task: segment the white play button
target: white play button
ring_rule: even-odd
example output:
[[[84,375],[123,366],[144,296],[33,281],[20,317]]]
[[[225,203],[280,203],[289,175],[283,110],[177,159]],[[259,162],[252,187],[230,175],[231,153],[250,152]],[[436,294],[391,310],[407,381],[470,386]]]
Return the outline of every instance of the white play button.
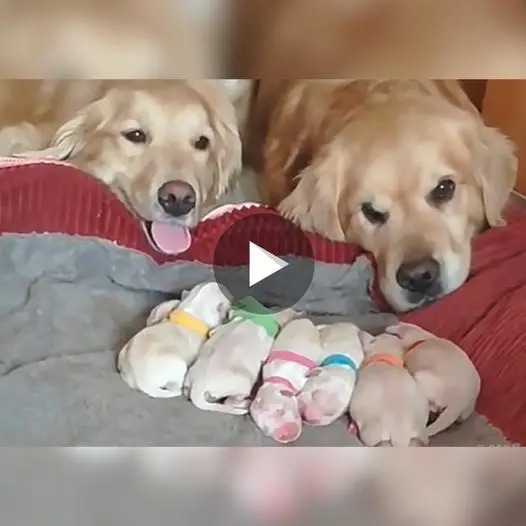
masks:
[[[249,242],[249,287],[253,286],[279,271],[288,266],[288,262],[274,255],[252,242]]]

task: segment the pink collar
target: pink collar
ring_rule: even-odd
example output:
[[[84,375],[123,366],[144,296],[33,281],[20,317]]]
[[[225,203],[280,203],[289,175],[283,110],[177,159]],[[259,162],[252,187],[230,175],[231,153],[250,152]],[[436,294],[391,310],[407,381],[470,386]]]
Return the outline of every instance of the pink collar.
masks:
[[[266,363],[269,364],[275,361],[280,361],[296,363],[301,366],[307,369],[308,373],[318,365],[312,360],[306,357],[290,351],[274,350],[276,351],[272,351],[267,359]]]
[[[271,352],[267,359],[266,364],[272,363],[276,361],[295,363],[306,369],[306,375],[318,366],[313,360],[299,354],[289,351],[276,350]],[[265,379],[264,383],[268,383],[283,386],[286,391],[291,393],[291,396],[297,396],[298,390],[288,379],[278,376],[272,376]]]

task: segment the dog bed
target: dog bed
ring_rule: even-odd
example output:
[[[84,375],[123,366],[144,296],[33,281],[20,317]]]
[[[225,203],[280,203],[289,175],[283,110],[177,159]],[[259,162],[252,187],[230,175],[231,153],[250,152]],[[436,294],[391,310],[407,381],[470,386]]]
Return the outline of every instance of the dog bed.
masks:
[[[269,445],[249,419],[199,411],[182,399],[154,400],[127,388],[115,371],[115,354],[125,341],[142,326],[150,307],[204,280],[212,279],[213,250],[220,234],[242,216],[254,242],[264,244],[266,236],[275,236],[257,208],[237,209],[202,222],[193,234],[190,249],[175,257],[155,250],[141,225],[107,189],[92,178],[62,163],[4,160],[0,162],[0,260],[0,338],[4,344],[0,353],[0,444],[27,445]],[[476,417],[436,438],[434,445],[500,445],[510,441],[526,444],[526,400],[521,391],[521,381],[526,372],[526,361],[520,359],[526,338],[519,325],[526,300],[526,214],[511,212],[509,226],[483,234],[476,240],[472,277],[459,291],[426,308],[403,316],[404,320],[418,324],[461,345],[471,355],[485,382]],[[378,294],[374,278],[374,264],[368,255],[347,244],[334,243],[309,233],[316,261],[313,281],[299,307],[318,320],[351,320],[369,330],[376,330],[395,320]],[[356,445],[356,440],[347,434],[344,421],[324,429],[307,429],[298,445]],[[293,238],[289,248],[278,256],[297,257]],[[237,259],[233,249],[232,272],[249,262]],[[275,305],[287,302],[286,290],[281,298],[271,298]]]

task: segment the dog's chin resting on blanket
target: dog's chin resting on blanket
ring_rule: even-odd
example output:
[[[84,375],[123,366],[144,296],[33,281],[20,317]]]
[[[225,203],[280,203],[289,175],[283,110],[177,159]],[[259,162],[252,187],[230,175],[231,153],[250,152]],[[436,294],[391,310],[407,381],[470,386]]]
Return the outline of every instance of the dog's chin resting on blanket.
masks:
[[[161,304],[152,311],[147,321],[147,326],[131,339],[120,352],[118,358],[118,368],[122,378],[130,387],[141,391],[154,398],[169,398],[181,395],[184,379],[188,368],[195,360],[209,332],[223,322],[230,308],[230,302],[215,282],[199,284],[189,292],[183,293],[181,301],[173,300]]]
[[[250,408],[250,412],[254,421],[264,434],[281,443],[289,443],[299,438],[302,430],[302,420],[297,395],[305,383],[309,372],[314,369],[321,358],[323,353],[318,330],[312,321],[303,318],[290,321],[282,330],[272,345],[272,349],[262,369],[262,383]]]
[[[212,331],[209,338],[202,347],[198,359],[188,372],[184,384],[184,392],[196,407],[205,410],[220,412],[235,415],[243,415],[248,412],[253,388],[256,383],[263,363],[269,354],[274,340],[281,327],[297,315],[296,311],[289,309],[276,313],[256,314],[252,308],[232,308],[228,322]]]
[[[321,344],[324,353],[323,359],[317,368],[311,372],[298,398],[304,422],[314,426],[323,426],[331,424],[343,415],[348,409],[357,378],[357,372],[363,360],[363,342],[371,338],[368,334],[364,333],[354,324],[341,322],[330,325],[318,326]]]

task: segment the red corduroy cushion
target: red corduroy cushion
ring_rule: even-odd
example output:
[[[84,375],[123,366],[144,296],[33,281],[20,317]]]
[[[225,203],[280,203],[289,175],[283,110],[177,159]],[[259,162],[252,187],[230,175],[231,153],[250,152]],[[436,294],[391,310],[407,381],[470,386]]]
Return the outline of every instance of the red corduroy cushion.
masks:
[[[510,212],[508,227],[492,229],[475,240],[471,275],[467,283],[456,292],[428,307],[406,315],[402,319],[421,326],[441,336],[451,339],[463,347],[473,360],[483,378],[483,388],[478,409],[510,439],[526,445],[526,399],[523,386],[526,373],[526,247],[526,212]],[[0,162],[0,233],[62,233],[78,236],[103,238],[115,242],[119,245],[143,252],[160,264],[179,259],[212,264],[214,248],[221,233],[239,218],[248,218],[244,222],[254,242],[262,244],[279,233],[270,230],[259,209],[238,210],[213,220],[205,221],[196,229],[192,246],[186,253],[175,258],[156,252],[147,241],[140,224],[107,189],[92,178],[68,166],[49,163],[39,163],[5,167]],[[362,252],[353,246],[329,241],[319,236],[309,234],[316,260],[334,263],[350,263]],[[290,239],[291,254],[298,244]],[[233,264],[247,263],[233,257]]]

